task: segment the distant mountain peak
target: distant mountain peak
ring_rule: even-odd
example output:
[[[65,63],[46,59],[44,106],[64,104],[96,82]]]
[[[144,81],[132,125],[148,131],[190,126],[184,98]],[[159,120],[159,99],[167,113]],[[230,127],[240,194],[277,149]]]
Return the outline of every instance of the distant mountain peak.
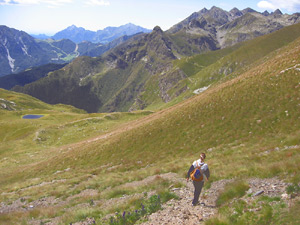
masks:
[[[153,29],[154,32],[163,33],[163,30],[159,27],[161,26],[155,26]]]
[[[244,14],[237,8],[235,7],[229,11],[231,15],[236,16],[241,16]]]
[[[282,12],[278,9],[276,9],[273,14],[276,15],[282,15]]]
[[[77,26],[73,24],[73,25],[70,26],[65,29],[67,30],[74,30],[78,28]]]
[[[65,38],[69,39],[76,43],[79,43],[83,41],[89,41],[93,43],[101,43],[103,44],[108,43],[124,35],[126,35],[130,36],[141,32],[146,33],[150,32],[151,30],[135,25],[131,23],[127,23],[127,24],[119,26],[120,27],[114,27],[110,26],[105,28],[102,30],[93,31],[87,30],[81,27],[77,27],[76,25],[72,25],[63,30],[57,33],[52,37],[56,40],[59,40]]]
[[[255,12],[258,12],[254,10],[253,9],[248,7],[249,8],[244,8],[246,9],[242,10],[243,14]]]
[[[219,9],[217,10],[221,9],[222,11],[222,9],[216,6],[212,6],[210,10],[214,10]]]
[[[266,9],[262,14],[265,16],[269,16],[270,14]]]
[[[207,9],[206,9],[205,7],[198,12],[203,13],[205,13],[209,10]]]
[[[232,13],[241,12],[238,8],[235,7],[233,8],[228,12]]]

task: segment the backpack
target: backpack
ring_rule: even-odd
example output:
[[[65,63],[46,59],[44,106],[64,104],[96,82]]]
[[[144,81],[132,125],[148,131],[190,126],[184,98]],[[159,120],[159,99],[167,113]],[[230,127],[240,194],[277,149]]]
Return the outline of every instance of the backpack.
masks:
[[[201,170],[201,166],[198,166],[191,172],[190,177],[193,181],[202,181],[204,177],[203,178],[203,174]]]

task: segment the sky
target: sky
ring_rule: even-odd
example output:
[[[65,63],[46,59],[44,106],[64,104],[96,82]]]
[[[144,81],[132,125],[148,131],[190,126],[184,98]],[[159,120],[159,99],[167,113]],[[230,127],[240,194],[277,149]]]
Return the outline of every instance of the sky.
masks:
[[[260,12],[267,10],[271,12],[278,8],[284,13],[293,14],[291,13],[300,12],[300,0],[238,0],[0,0],[0,25],[5,25],[9,27],[24,31],[30,34],[43,34],[52,35],[72,25],[94,31],[103,29],[109,26],[115,27],[130,23],[151,29],[158,25],[164,30],[168,29],[172,26],[181,21],[193,13],[205,8],[210,9],[213,5],[228,11],[234,7],[236,7],[241,10],[248,7]]]

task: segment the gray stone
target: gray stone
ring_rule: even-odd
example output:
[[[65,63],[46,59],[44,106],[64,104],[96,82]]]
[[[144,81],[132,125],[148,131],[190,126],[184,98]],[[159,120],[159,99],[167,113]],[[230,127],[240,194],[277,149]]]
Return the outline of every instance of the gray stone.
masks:
[[[254,194],[253,193],[253,197],[260,195],[265,192],[262,190],[260,191],[259,191]]]

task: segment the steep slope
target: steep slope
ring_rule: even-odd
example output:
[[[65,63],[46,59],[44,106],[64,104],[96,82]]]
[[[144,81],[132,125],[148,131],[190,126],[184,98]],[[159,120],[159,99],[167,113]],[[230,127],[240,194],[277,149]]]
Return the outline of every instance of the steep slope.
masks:
[[[19,72],[29,67],[36,66],[44,64],[51,62],[51,58],[55,55],[54,54],[50,54],[44,51],[35,41],[32,37],[24,32],[9,28],[5,26],[0,26],[0,76],[13,73]]]
[[[50,39],[44,40],[39,40],[35,39],[23,31],[19,31],[15,29],[9,28],[5,26],[0,26],[0,38],[1,42],[0,47],[0,59],[1,57],[0,66],[0,76],[17,73],[32,67],[34,67],[52,63],[62,64],[70,61],[86,51],[80,52],[78,51],[79,47],[76,44],[69,40],[63,40],[55,41]],[[85,47],[86,43],[82,43],[80,50],[87,50],[91,48]],[[99,46],[94,44],[94,48]]]
[[[1,77],[0,78],[0,88],[3,88],[8,90],[12,88],[17,85],[23,86],[29,83],[31,83],[43,77],[47,76],[48,73],[53,71],[58,70],[65,66],[67,64],[47,64],[42,66],[30,68],[26,70],[16,74],[12,74]]]
[[[295,40],[300,36],[300,23],[284,28],[276,32],[252,40],[219,50],[180,59],[173,62],[173,66],[161,76],[168,85],[164,90],[165,99],[168,99],[169,104],[163,105],[162,97],[153,94],[155,91],[160,92],[158,88],[154,89],[155,83],[159,79],[157,76],[153,76],[145,85],[144,92],[141,92],[136,101],[136,105],[140,105],[148,106],[149,109],[153,109],[159,107],[167,107],[184,99],[192,96],[197,93],[207,89],[207,88],[223,79],[228,79],[234,76],[238,76],[246,70],[261,62],[265,56]],[[174,80],[174,76],[178,76],[180,74],[182,79],[178,80]]]
[[[20,112],[25,111],[27,112],[31,110],[46,110],[61,111],[63,110],[67,112],[81,113],[85,113],[84,111],[76,108],[72,106],[64,105],[50,105],[39,100],[31,96],[24,94],[6,90],[0,88],[0,102],[1,100],[0,111],[1,115],[9,114],[11,113],[7,111],[13,111]]]
[[[272,192],[279,202],[282,197],[278,195],[280,187],[285,188],[286,184],[292,182],[298,185],[300,178],[299,174],[300,146],[299,134],[300,120],[299,102],[300,96],[299,88],[300,78],[300,39],[298,38],[267,55],[263,59],[249,67],[237,77],[222,81],[206,91],[174,106],[157,112],[94,138],[64,146],[49,148],[44,151],[29,148],[25,152],[19,151],[6,161],[1,173],[5,173],[5,176],[0,176],[1,189],[4,194],[0,196],[8,207],[22,201],[26,210],[12,211],[4,216],[2,221],[12,224],[24,220],[30,221],[33,217],[40,222],[58,221],[62,223],[75,223],[92,217],[97,223],[109,223],[109,218],[119,212],[139,210],[144,193],[159,193],[162,198],[170,193],[170,189],[181,188],[183,184],[170,182],[163,173],[174,172],[184,176],[192,161],[201,152],[207,152],[207,161],[212,171],[211,183],[213,188],[215,181],[231,182],[226,179],[262,180],[256,185],[248,185],[254,188],[275,185],[270,192],[265,192],[265,199]],[[250,200],[246,193],[243,203],[235,197],[229,204],[240,203],[236,207],[223,212],[227,216],[243,213],[250,216],[250,224],[256,224],[261,217],[261,203],[243,212]],[[288,211],[290,205],[281,203],[282,212]],[[276,176],[276,181],[272,183],[258,178],[272,178]],[[53,127],[61,133],[67,126]],[[268,199],[270,208],[276,203],[274,199]],[[26,159],[33,163],[15,163]],[[267,219],[268,223],[275,221],[277,217]],[[82,130],[78,126],[77,134],[81,134]],[[44,202],[44,208],[38,206],[40,202]],[[267,215],[273,215],[269,207]],[[282,183],[278,178],[286,181],[282,187]],[[86,128],[94,124],[85,124]],[[33,208],[29,212],[31,203]],[[299,219],[298,213],[295,218]],[[176,212],[181,210],[176,208]]]

